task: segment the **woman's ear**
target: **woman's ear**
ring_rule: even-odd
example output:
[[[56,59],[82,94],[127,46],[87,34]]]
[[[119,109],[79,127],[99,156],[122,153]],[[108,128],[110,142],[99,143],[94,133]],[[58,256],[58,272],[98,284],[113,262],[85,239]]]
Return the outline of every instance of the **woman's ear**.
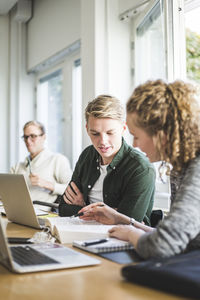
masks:
[[[162,130],[158,131],[158,132],[156,136],[155,135],[155,139],[156,141],[157,139],[161,141],[162,146],[165,146],[167,143],[167,135],[163,132],[165,131]],[[158,141],[154,142],[156,143]]]
[[[164,147],[167,143],[167,137],[165,133],[163,131],[162,138],[162,144]]]

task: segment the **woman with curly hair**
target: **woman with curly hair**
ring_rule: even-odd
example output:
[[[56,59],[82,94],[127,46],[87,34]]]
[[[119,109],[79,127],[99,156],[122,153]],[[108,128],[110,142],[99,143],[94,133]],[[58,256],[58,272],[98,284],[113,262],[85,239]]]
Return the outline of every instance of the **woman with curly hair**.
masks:
[[[140,256],[146,259],[153,257],[167,257],[200,247],[200,135],[200,110],[197,101],[197,91],[193,86],[180,81],[176,81],[172,83],[166,83],[160,79],[155,81],[149,81],[137,87],[130,98],[127,104],[127,124],[130,132],[134,137],[134,146],[139,148],[146,153],[152,163],[153,162],[162,160],[168,167],[168,173],[170,173],[171,187],[171,206],[169,214],[159,223],[156,229],[144,225],[135,221],[133,226],[121,225],[114,227],[110,230],[110,236],[129,241],[134,245],[136,250]],[[108,220],[113,220],[112,224],[129,224],[125,217],[112,210],[108,210],[107,207],[95,207],[90,209],[89,216],[105,223],[112,223]]]

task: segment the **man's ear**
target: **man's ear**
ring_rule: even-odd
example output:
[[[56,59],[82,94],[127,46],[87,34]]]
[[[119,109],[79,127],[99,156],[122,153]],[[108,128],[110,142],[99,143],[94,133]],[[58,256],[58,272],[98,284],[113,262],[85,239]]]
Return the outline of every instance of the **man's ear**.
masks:
[[[86,122],[86,125],[85,125],[87,133],[88,133],[88,124]]]

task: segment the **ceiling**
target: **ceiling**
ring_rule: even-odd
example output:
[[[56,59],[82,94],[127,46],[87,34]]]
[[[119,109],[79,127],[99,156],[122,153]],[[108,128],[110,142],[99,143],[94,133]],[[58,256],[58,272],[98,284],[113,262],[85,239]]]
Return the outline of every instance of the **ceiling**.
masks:
[[[8,13],[11,8],[17,3],[17,0],[0,0],[0,15],[4,15]]]

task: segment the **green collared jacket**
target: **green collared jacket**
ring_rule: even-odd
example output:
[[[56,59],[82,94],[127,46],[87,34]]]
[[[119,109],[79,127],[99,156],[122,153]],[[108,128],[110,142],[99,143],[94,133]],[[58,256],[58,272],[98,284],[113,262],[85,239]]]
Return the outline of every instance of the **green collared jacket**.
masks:
[[[139,222],[143,221],[150,226],[150,217],[153,205],[155,186],[155,178],[156,176],[154,168],[144,154],[135,149],[127,144],[123,138],[122,141],[122,146],[112,161],[107,167],[107,174],[104,180],[103,187],[103,202],[113,208],[117,208],[118,212],[134,218]],[[88,195],[100,175],[100,156],[93,146],[91,145],[82,152],[77,163],[72,176],[72,180],[83,194],[86,205],[90,204],[89,202]],[[76,213],[80,210],[80,206],[66,204],[62,198],[59,208],[59,212],[60,216],[68,216]]]

